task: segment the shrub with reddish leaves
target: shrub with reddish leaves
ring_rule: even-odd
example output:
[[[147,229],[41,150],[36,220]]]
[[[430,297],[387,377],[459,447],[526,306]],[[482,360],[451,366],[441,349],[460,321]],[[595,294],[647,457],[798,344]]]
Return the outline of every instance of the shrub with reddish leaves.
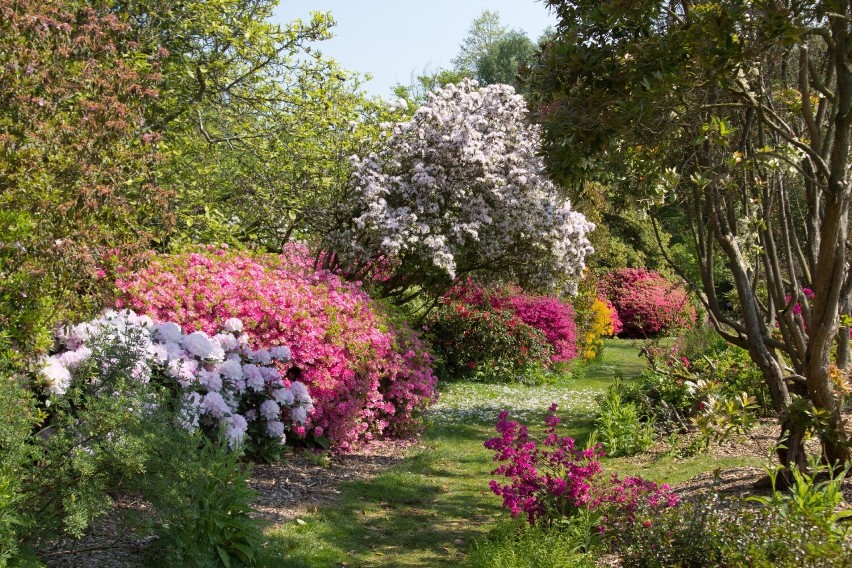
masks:
[[[530,435],[527,426],[508,419],[508,411],[501,412],[496,426],[499,436],[487,440],[484,445],[495,452],[494,460],[502,463],[491,473],[508,479],[503,485],[495,479],[490,482],[491,490],[503,499],[503,505],[514,517],[524,513],[532,525],[539,520],[551,523],[563,517],[571,517],[584,510],[598,512],[600,521],[599,531],[604,532],[608,526],[623,522],[632,523],[634,512],[640,507],[644,510],[655,510],[676,505],[680,500],[665,483],[661,486],[636,476],[621,478],[603,475],[598,458],[604,455],[600,446],[579,450],[573,438],[558,435],[557,429],[560,421],[556,414],[557,406],[553,403],[545,420],[546,427],[544,440],[537,440]]]
[[[690,301],[686,290],[681,286],[668,280],[658,273],[644,269],[624,268],[609,273],[602,278],[598,284],[600,293],[612,303],[623,326],[622,335],[628,337],[640,337],[664,335],[682,329],[690,327],[696,321],[696,312]]]
[[[198,329],[210,333],[232,316],[242,320],[252,348],[266,348],[283,345],[291,347],[293,365],[301,372],[300,380],[308,386],[316,408],[299,434],[322,442],[327,439],[336,450],[345,451],[357,443],[379,437],[401,437],[417,432],[421,426],[419,417],[435,395],[431,359],[419,337],[411,330],[393,327],[359,285],[345,282],[331,273],[311,270],[312,260],[304,247],[291,246],[280,256],[228,252],[222,249],[158,257],[144,270],[118,283],[123,294],[118,303],[162,321],[175,321],[187,331]]]

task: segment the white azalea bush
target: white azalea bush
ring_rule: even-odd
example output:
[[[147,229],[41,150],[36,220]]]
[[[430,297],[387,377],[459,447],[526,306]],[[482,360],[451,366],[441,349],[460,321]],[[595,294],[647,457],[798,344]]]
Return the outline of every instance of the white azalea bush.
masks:
[[[200,428],[213,438],[222,433],[232,448],[244,443],[247,450],[256,457],[268,458],[286,439],[287,424],[303,424],[313,408],[313,401],[304,384],[285,380],[275,365],[290,361],[290,350],[286,347],[256,350],[250,348],[240,320],[233,318],[226,321],[219,333],[211,336],[201,331],[185,334],[179,325],[171,322],[155,323],[147,316],[140,316],[130,310],[116,311],[108,310],[101,317],[56,332],[61,351],[43,360],[42,374],[46,382],[46,390],[55,397],[62,397],[75,381],[97,384],[119,363],[114,356],[98,358],[97,353],[122,353],[123,367],[132,369],[131,377],[142,383],[155,382],[177,395],[180,401],[176,409],[176,419],[181,427],[191,431]],[[95,343],[112,345],[111,350],[95,347]]]
[[[553,182],[546,177],[540,147],[539,127],[528,122],[525,100],[508,85],[491,85],[479,89],[475,81],[466,80],[458,85],[449,85],[431,95],[428,104],[417,110],[409,120],[386,126],[384,150],[356,158],[349,199],[336,214],[344,223],[341,229],[329,236],[328,248],[337,254],[326,255],[326,262],[357,276],[378,263],[386,273],[389,265],[393,271],[381,279],[384,293],[390,297],[411,285],[440,287],[472,272],[497,274],[502,278],[512,278],[543,288],[572,290],[584,267],[585,257],[593,251],[586,234],[595,228],[581,213],[574,211]]]

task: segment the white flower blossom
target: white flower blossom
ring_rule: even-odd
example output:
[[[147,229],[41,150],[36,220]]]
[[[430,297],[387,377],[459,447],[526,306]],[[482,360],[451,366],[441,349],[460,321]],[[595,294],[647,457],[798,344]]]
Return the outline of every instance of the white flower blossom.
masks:
[[[479,89],[475,81],[464,81],[458,85],[449,85],[431,95],[428,104],[418,109],[409,121],[387,126],[388,137],[382,150],[353,160],[352,199],[342,205],[354,223],[329,236],[345,262],[381,255],[397,259],[410,259],[414,265],[435,267],[430,277],[452,279],[462,270],[485,266],[506,276],[544,287],[564,286],[570,292],[583,271],[585,258],[593,251],[586,234],[595,228],[562,197],[558,188],[546,175],[540,151],[540,128],[527,120],[526,100],[509,85],[492,85]]]
[[[176,323],[170,322],[165,322],[155,326],[155,332],[161,341],[175,343],[179,344],[181,341],[183,336],[182,329]]]
[[[44,362],[44,366],[41,370],[42,375],[49,380],[48,391],[53,394],[58,395],[64,394],[70,385],[72,378],[69,370],[61,362],[56,356],[50,356]]]
[[[182,345],[187,352],[201,359],[208,359],[212,352],[213,352],[214,346],[207,334],[201,331],[197,331],[183,337]]]
[[[226,331],[230,333],[239,333],[243,331],[243,325],[242,321],[238,318],[230,318],[225,321],[223,328]]]

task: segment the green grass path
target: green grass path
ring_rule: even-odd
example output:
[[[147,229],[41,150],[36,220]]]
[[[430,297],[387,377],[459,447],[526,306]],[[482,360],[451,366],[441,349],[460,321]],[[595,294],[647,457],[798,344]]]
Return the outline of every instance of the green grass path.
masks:
[[[264,563],[270,566],[315,567],[349,566],[354,567],[457,567],[473,539],[483,536],[504,513],[497,498],[487,489],[492,468],[491,453],[483,447],[483,441],[495,434],[494,426],[498,412],[504,408],[522,422],[540,423],[550,402],[559,403],[559,413],[570,434],[584,440],[591,429],[594,397],[612,383],[617,372],[629,379],[644,367],[644,359],[638,357],[639,346],[636,342],[613,340],[607,344],[602,360],[588,366],[580,377],[570,378],[556,384],[540,386],[508,385],[486,385],[462,382],[447,384],[441,389],[441,399],[431,413],[430,423],[423,436],[422,446],[390,470],[367,482],[354,482],[343,485],[341,501],[333,507],[268,531],[270,542],[264,553]]]

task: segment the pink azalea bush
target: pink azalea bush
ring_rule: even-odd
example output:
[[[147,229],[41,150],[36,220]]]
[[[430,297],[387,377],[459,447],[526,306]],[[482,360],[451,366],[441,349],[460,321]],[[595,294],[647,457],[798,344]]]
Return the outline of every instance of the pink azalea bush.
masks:
[[[657,272],[639,268],[622,268],[606,274],[598,283],[599,292],[613,304],[623,327],[622,334],[628,337],[640,337],[661,335],[692,326],[696,319],[696,313],[684,288],[677,284],[669,281]]]
[[[607,298],[603,297],[599,297],[598,300],[604,303],[609,311],[609,316],[613,327],[612,335],[616,336],[622,333],[624,329],[624,325],[613,303]]]
[[[501,412],[496,427],[499,435],[486,441],[484,445],[495,452],[494,460],[502,463],[491,473],[509,479],[505,484],[493,479],[490,483],[491,490],[502,498],[504,508],[508,509],[513,517],[525,513],[531,525],[540,520],[550,523],[564,517],[571,517],[584,510],[597,512],[601,523],[598,530],[605,532],[608,523],[633,522],[633,516],[637,509],[654,510],[677,505],[679,499],[666,484],[661,485],[636,477],[621,478],[603,475],[599,460],[604,454],[599,446],[578,450],[572,437],[559,436],[557,430],[560,420],[556,415],[557,405],[552,403],[545,421],[545,438],[539,442],[530,435],[527,426],[508,419],[508,411]]]
[[[187,331],[199,330],[212,334],[223,322],[235,317],[241,320],[250,345],[257,349],[290,346],[292,363],[281,370],[307,384],[315,409],[294,432],[298,435],[330,443],[335,450],[346,451],[357,443],[379,437],[404,437],[420,430],[419,416],[436,395],[430,357],[418,336],[413,331],[392,325],[358,284],[345,282],[332,273],[312,270],[312,259],[305,248],[294,244],[281,255],[255,255],[211,248],[198,252],[159,256],[147,268],[117,283],[122,294],[118,302],[160,321],[175,321]]]
[[[572,306],[555,297],[528,294],[518,287],[507,287],[489,290],[469,280],[453,288],[447,296],[471,306],[481,306],[487,303],[495,309],[507,311],[523,323],[541,331],[554,350],[549,362],[565,362],[575,359],[578,353],[576,315]]]

